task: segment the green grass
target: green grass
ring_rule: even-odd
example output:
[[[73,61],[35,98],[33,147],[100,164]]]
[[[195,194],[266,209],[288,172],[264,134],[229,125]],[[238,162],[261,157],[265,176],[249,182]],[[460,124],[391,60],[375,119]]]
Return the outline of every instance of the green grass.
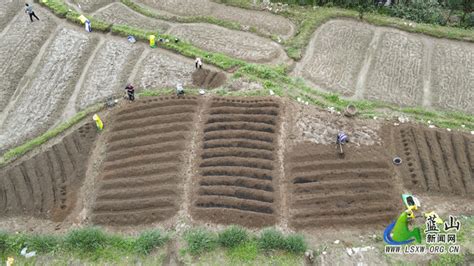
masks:
[[[249,239],[248,232],[244,229],[242,227],[236,226],[230,226],[230,227],[226,229],[218,234],[218,241],[221,246],[228,248],[232,248],[236,246],[240,245],[244,243]]]
[[[122,257],[131,256],[141,258],[149,254],[154,250],[164,245],[169,239],[167,235],[158,230],[144,231],[137,237],[132,237],[105,233],[101,228],[90,227],[90,228],[75,229],[63,236],[59,235],[41,235],[20,233],[16,234],[11,234],[0,231],[0,258],[3,262],[7,257],[12,256],[17,257],[22,248],[27,247],[29,251],[36,251],[39,256],[46,256],[74,258],[78,258],[83,260],[96,261],[102,260],[111,261],[120,261]]]
[[[93,113],[97,112],[103,108],[103,104],[99,104],[90,107],[84,110],[79,112],[73,117],[67,121],[52,129],[48,131],[40,136],[29,141],[24,144],[17,147],[11,149],[6,152],[0,160],[0,166],[2,166],[17,158],[38,147],[46,142],[51,139],[57,136],[66,130],[78,123],[83,119],[89,115]]]
[[[235,246],[234,246],[227,251],[227,256],[229,257],[232,262],[237,264],[242,262],[247,263],[254,261],[255,261],[260,252],[258,248],[258,245],[256,241],[248,241]]]
[[[187,250],[190,254],[194,256],[199,255],[205,252],[210,252],[216,249],[218,246],[217,238],[215,234],[207,230],[200,228],[192,229],[187,232],[184,237],[187,244]]]

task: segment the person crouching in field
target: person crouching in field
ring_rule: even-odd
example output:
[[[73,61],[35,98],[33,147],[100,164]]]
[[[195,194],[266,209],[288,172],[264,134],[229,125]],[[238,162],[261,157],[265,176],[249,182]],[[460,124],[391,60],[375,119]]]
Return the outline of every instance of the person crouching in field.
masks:
[[[27,3],[25,5],[25,13],[29,13],[28,14],[30,18],[31,22],[33,22],[33,17],[34,17],[38,20],[40,20],[36,15],[33,10],[33,7],[31,6]]]
[[[130,101],[134,101],[135,99],[134,93],[135,93],[134,87],[130,84],[128,84],[125,89],[128,97]]]

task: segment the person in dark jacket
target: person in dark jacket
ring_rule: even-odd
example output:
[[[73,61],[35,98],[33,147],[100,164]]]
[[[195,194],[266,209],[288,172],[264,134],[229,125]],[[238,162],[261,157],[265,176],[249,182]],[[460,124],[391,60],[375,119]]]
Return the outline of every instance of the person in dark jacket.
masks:
[[[135,100],[134,91],[135,93],[134,87],[130,84],[128,84],[125,88],[125,89],[127,93],[127,95],[130,101],[134,101]]]

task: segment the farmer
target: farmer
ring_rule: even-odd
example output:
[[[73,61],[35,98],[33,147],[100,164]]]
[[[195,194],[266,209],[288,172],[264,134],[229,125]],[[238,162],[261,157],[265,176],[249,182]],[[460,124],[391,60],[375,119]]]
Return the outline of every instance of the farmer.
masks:
[[[26,6],[25,9],[25,13],[29,13],[28,14],[30,18],[31,22],[33,22],[33,17],[35,17],[38,21],[39,19],[35,14],[33,10],[33,7],[31,6],[27,3],[24,5]]]
[[[196,58],[195,63],[195,68],[198,69],[198,68],[201,69],[202,67],[202,62],[200,58]]]
[[[179,98],[181,95],[184,96],[184,89],[182,85],[183,84],[178,83],[176,87],[177,95]]]
[[[134,87],[130,84],[128,84],[125,88],[127,95],[130,101],[134,101],[135,100],[134,91],[135,93]]]
[[[343,132],[339,132],[337,135],[336,144],[344,145],[345,144],[349,142],[349,139],[347,135]]]

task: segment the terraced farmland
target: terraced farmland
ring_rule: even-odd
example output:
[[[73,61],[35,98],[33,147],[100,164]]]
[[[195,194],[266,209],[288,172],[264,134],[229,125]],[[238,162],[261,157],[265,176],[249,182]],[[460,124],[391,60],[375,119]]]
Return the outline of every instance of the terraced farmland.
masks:
[[[77,109],[81,110],[93,103],[111,96],[123,93],[129,75],[138,60],[139,56],[143,51],[143,47],[133,45],[124,40],[111,40],[103,44],[93,59],[87,73],[87,77],[80,91],[77,102]]]
[[[88,57],[90,50],[95,46],[95,39],[83,33],[64,28],[57,31],[56,36],[45,52],[39,63],[39,67],[32,78],[21,92],[18,99],[13,107],[9,109],[4,124],[0,126],[0,147],[6,147],[10,145],[15,144],[29,137],[36,136],[37,132],[43,132],[53,125],[60,116],[69,98],[75,87],[75,83],[79,78],[82,68],[82,64]]]
[[[132,105],[117,110],[114,119],[110,124],[109,135],[107,143],[107,154],[103,168],[96,200],[92,212],[93,223],[117,225],[132,225],[163,221],[175,215],[178,211],[182,200],[183,172],[183,154],[187,147],[198,104],[195,97],[178,98],[174,96],[141,100]]]
[[[288,194],[290,199],[290,226],[298,229],[307,228],[338,226],[358,226],[370,224],[384,224],[396,217],[396,193],[392,184],[392,170],[386,157],[370,148],[360,148],[346,147],[346,154],[345,158],[339,156],[333,145],[318,145],[306,143],[293,148],[287,156],[286,166],[287,178],[290,183],[290,190]]]
[[[474,137],[458,133],[451,133],[444,131],[432,129],[428,129],[412,126],[404,126],[394,129],[395,146],[404,163],[400,166],[405,185],[415,188],[418,192],[425,192],[437,194],[442,193],[472,197],[474,194]]]
[[[235,98],[213,98],[209,106],[203,127],[200,159],[197,165],[199,170],[198,186],[195,190],[192,214],[194,218],[216,223],[231,223],[249,226],[260,226],[275,224],[278,208],[277,185],[278,180],[276,160],[277,140],[279,128],[279,103],[271,99],[250,100]]]
[[[61,142],[27,160],[15,164],[11,166],[0,169],[0,216],[26,215],[59,221],[63,220],[75,205],[77,192],[81,186],[84,178],[89,155],[97,134],[94,125],[86,124],[63,138]]]
[[[0,83],[0,113],[4,110],[17,89],[18,85],[32,63],[38,52],[38,51],[45,42],[54,29],[55,25],[50,16],[42,15],[42,23],[33,23],[25,22],[24,12],[20,12],[12,21],[10,27],[6,29],[2,38],[0,38],[0,63],[0,76],[2,80]],[[31,42],[29,38],[36,40]]]

